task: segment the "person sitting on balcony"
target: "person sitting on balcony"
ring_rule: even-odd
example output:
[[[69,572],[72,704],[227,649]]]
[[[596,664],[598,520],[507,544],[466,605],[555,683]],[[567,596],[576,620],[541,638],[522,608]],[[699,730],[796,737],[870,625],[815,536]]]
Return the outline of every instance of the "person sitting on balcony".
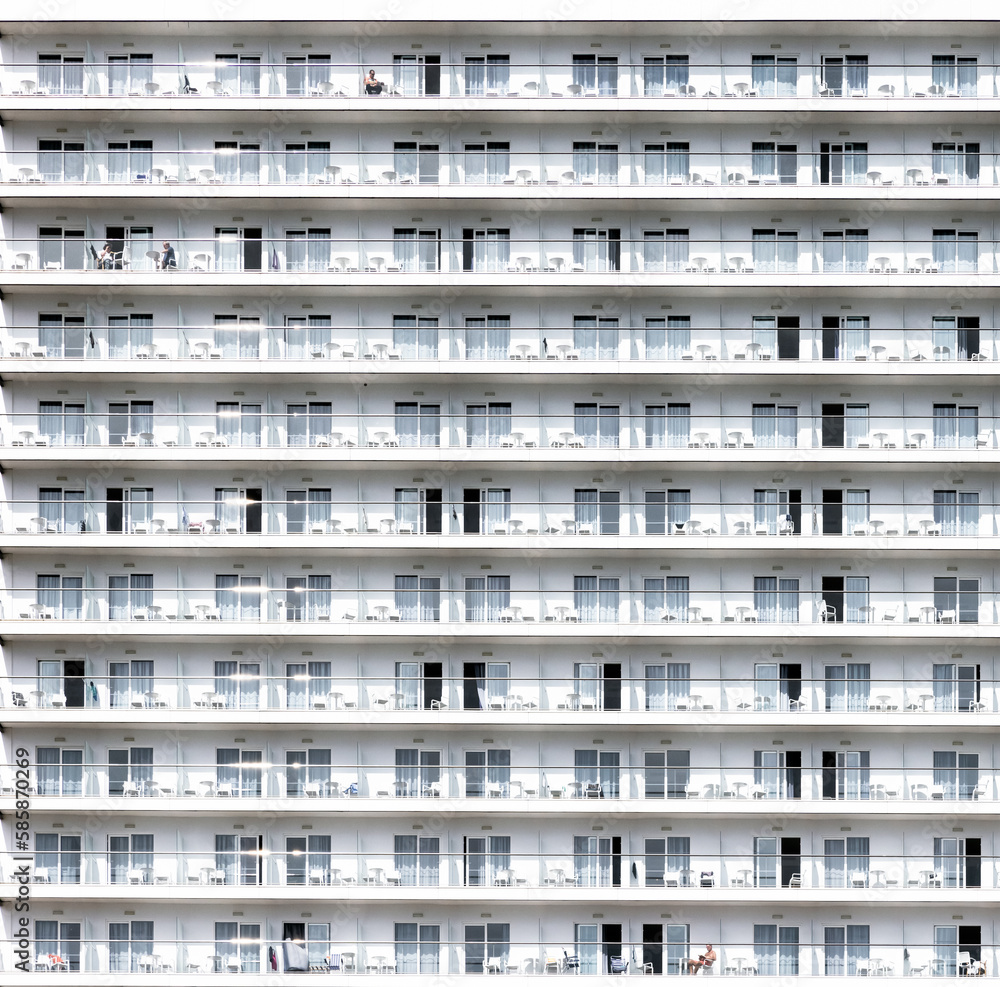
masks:
[[[109,270],[114,269],[115,263],[113,251],[110,243],[106,242],[97,258],[96,262],[98,269],[105,270]]]
[[[687,960],[688,974],[695,974],[701,969],[707,969],[713,966],[717,956],[713,948],[712,944],[707,944],[705,948],[705,952],[699,956],[697,960]]]
[[[177,269],[176,257],[174,249],[168,241],[163,241],[163,249],[160,261],[160,269],[165,271]]]
[[[382,93],[383,89],[382,83],[376,79],[375,70],[371,69],[368,74],[363,80],[366,94],[371,95],[378,95]]]

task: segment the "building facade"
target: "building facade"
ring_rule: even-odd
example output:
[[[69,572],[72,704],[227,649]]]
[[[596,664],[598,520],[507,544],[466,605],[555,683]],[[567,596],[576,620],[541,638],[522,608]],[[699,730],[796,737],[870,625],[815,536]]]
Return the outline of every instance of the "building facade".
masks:
[[[0,26],[0,461],[3,496],[0,718],[0,965],[5,983],[292,982],[300,973],[407,977],[419,984],[476,975],[676,976],[714,945],[714,977],[997,976],[997,921],[997,482],[997,49],[986,5],[906,11],[849,4],[834,17],[755,5],[672,20],[661,11],[511,10],[495,17],[396,5],[365,20],[271,20],[253,4],[208,13],[182,3],[174,14],[12,10]]]

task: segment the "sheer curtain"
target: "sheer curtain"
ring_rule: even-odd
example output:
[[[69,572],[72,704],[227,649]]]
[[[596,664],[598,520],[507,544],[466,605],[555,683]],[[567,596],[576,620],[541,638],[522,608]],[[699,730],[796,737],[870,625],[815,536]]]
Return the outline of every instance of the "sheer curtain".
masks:
[[[574,320],[573,340],[575,349],[579,351],[580,358],[585,360],[604,359],[618,359],[619,318],[591,317],[576,316]]]
[[[406,360],[421,359],[432,360],[438,358],[438,328],[439,320],[435,317],[393,316],[393,348],[400,352],[400,358]]]
[[[681,360],[685,354],[690,355],[691,343],[691,319],[687,316],[673,316],[665,318],[650,318],[645,321],[645,358],[656,360],[666,359],[673,360]]]
[[[507,360],[510,349],[510,317],[489,316],[485,318],[479,317],[466,318],[465,335],[465,358],[471,360]]]

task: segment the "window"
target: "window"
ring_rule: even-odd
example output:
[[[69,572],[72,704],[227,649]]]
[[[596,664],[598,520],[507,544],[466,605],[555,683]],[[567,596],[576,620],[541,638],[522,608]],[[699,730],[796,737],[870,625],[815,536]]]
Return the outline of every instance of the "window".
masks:
[[[824,840],[824,887],[835,888],[868,887],[869,879],[869,837],[849,837],[845,838]]]
[[[438,534],[442,533],[443,510],[442,489],[406,488],[395,488],[395,519],[398,530],[407,525],[412,533]]]
[[[841,927],[824,927],[824,975],[829,976],[859,975],[859,961],[865,961],[865,969],[869,958],[869,925],[849,925]]]
[[[286,405],[286,418],[287,444],[291,447],[304,447],[316,445],[319,439],[329,439],[332,429],[332,404],[328,402],[310,402],[308,403],[290,403]],[[248,419],[243,430],[248,439],[247,445],[259,444],[260,428],[260,405],[242,406]],[[231,409],[227,413],[231,420],[229,427],[230,433],[237,432],[237,424],[242,422],[239,405],[235,403],[223,407]],[[238,440],[229,444],[241,444]]]
[[[113,226],[109,225],[105,227],[106,237],[114,254],[114,269],[118,270],[125,269],[150,271],[156,269],[153,260],[146,255],[148,251],[159,247],[160,243],[153,241],[153,228],[149,226]]]
[[[825,711],[845,712],[868,712],[871,686],[870,677],[870,663],[848,663],[837,665],[825,665]]]
[[[258,750],[248,750],[220,748],[216,750],[217,766],[216,790],[220,794],[228,794],[233,797],[260,798],[262,794],[262,752]]]
[[[976,142],[932,142],[932,171],[935,184],[941,183],[943,179],[947,184],[980,184],[980,144]]]
[[[933,234],[933,265],[940,273],[969,273],[978,271],[978,231],[959,231],[951,229],[934,229]]]
[[[934,349],[933,354],[935,360],[969,360],[978,357],[980,353],[980,321],[978,317],[933,317],[932,322],[932,333],[931,338]]]
[[[619,577],[574,576],[574,606],[580,622],[616,622],[619,618]]]
[[[83,617],[83,608],[82,577],[76,577],[46,574],[36,575],[36,596],[38,605],[42,607],[45,615],[57,619],[77,620]]]
[[[464,181],[468,184],[503,184],[510,174],[510,142],[489,141],[465,143],[465,166]]]
[[[506,95],[509,91],[510,65],[510,55],[489,54],[485,56],[465,56],[465,96],[493,96]]]
[[[149,140],[131,140],[127,141],[109,141],[107,145],[107,155],[108,181],[114,183],[128,183],[138,181],[149,181],[152,162],[153,141]]]
[[[441,55],[423,55],[407,54],[393,56],[393,84],[396,91],[406,96],[436,96],[441,94]]]
[[[849,55],[847,56],[824,56],[822,62],[822,82],[826,91],[823,95],[840,96],[864,96],[868,94],[868,55]]]
[[[285,620],[290,621],[301,621],[330,620],[331,610],[332,576],[323,574],[304,577],[285,577]]]
[[[583,95],[617,96],[618,57],[614,56],[603,56],[590,54],[578,55],[574,54],[573,59],[573,84],[581,86]]]
[[[822,335],[823,359],[853,361],[860,357],[867,358],[870,352],[870,318],[861,316],[846,317],[824,316],[822,320]]]
[[[286,796],[290,798],[315,797],[327,797],[331,778],[331,749],[311,748],[307,750],[286,750],[285,764]]]
[[[327,835],[310,835],[306,837],[287,837],[285,842],[286,864],[286,884],[291,885],[330,884],[331,837]],[[258,867],[260,860],[258,846],[259,837],[241,837],[241,853],[254,855],[248,862],[249,880],[240,880],[244,884],[259,883]],[[218,844],[220,840],[230,841],[234,850],[237,838],[229,836],[217,837],[217,867],[218,863]],[[232,883],[227,872],[226,884]]]
[[[95,689],[91,683],[91,702],[87,701],[84,682],[85,662],[80,659],[42,659],[37,662],[37,682],[38,690],[42,695],[41,704],[52,702],[56,696],[60,696],[65,708],[83,708],[88,705],[98,705]]]
[[[395,923],[395,971],[401,974],[438,974],[440,970],[440,925],[422,925],[415,923]]]
[[[86,243],[84,239],[84,230],[59,227],[45,226],[39,228],[39,267],[43,270],[82,270],[86,267],[85,259]],[[119,261],[117,269],[122,268]]]
[[[979,783],[979,753],[960,753],[953,750],[933,752],[933,785],[942,788],[944,799],[972,800]]]
[[[687,184],[690,179],[690,142],[666,142],[644,144],[644,184],[665,184],[674,185]]]
[[[799,622],[799,578],[759,577],[754,577],[754,607],[759,622]]]
[[[435,709],[441,707],[443,682],[443,666],[441,662],[400,661],[395,663],[395,690],[397,694],[397,708],[410,710],[417,709]]]
[[[752,157],[751,168],[754,178],[766,184],[795,184],[797,180],[797,145],[793,144],[769,142],[751,142]]]
[[[61,488],[43,487],[39,489],[38,513],[44,520],[44,530],[74,533],[88,530],[85,519],[84,490],[65,490]]]
[[[490,923],[483,925],[465,925],[465,956],[464,973],[484,974],[486,968],[486,960],[497,961],[501,969],[505,969],[509,958],[510,928],[509,923]]]
[[[438,321],[437,317],[423,317],[394,315],[393,320],[393,349],[399,353],[401,359],[406,360],[422,359],[431,360],[438,358],[438,342],[439,338]]]
[[[310,488],[306,490],[287,490],[285,496],[285,534],[304,534],[318,531],[325,532],[331,519],[332,493],[331,488]]]
[[[394,255],[396,264],[402,272],[437,272],[440,268],[440,229],[394,228]]]
[[[662,798],[675,799],[686,798],[690,782],[690,750],[669,750],[665,751],[647,751],[644,756],[644,797],[648,799],[658,799]]]
[[[646,448],[689,448],[691,412],[690,404],[672,403],[665,405],[645,405],[645,440]]]
[[[300,360],[318,357],[324,354],[326,345],[330,342],[332,320],[330,316],[311,316],[305,317],[285,317],[285,358],[292,360]]]
[[[440,183],[439,145],[414,141],[394,141],[394,156],[393,169],[396,173],[398,182],[426,184],[436,184]]]
[[[71,972],[80,972],[80,951],[81,929],[80,923],[51,921],[35,921],[35,937],[34,948],[36,955],[54,955],[62,958]]]
[[[646,360],[679,360],[691,355],[691,316],[672,316],[665,318],[649,318],[645,320],[644,346]]]
[[[836,404],[822,403],[822,446],[828,448],[858,448],[860,442],[869,440],[869,406],[865,404]]]
[[[577,887],[621,887],[621,856],[622,842],[621,837],[600,837],[574,836],[574,874]]]
[[[470,622],[499,622],[502,613],[510,607],[510,577],[505,575],[465,577],[465,621]]]
[[[781,710],[785,711],[800,706],[801,684],[801,664],[793,664],[764,662],[755,664],[754,671],[755,707],[766,711]]]
[[[260,319],[256,317],[242,317],[223,315],[215,315],[214,348],[221,352],[222,359],[257,360],[260,355]]]
[[[595,403],[575,403],[574,411],[575,436],[588,448],[615,448],[619,447],[620,428],[619,417],[621,408],[617,405],[599,405]]]
[[[573,228],[573,261],[574,269],[589,272],[615,272],[621,270],[621,237],[619,228],[600,229],[596,228]]]
[[[768,799],[801,799],[801,751],[787,750],[754,750],[754,784],[757,796]]]
[[[484,229],[464,228],[463,233],[463,270],[481,273],[494,273],[507,271],[510,264],[510,230],[506,228],[488,228]]]
[[[937,619],[955,622],[956,612],[958,623],[979,623],[979,593],[980,583],[978,578],[934,577],[934,606],[937,612]]]
[[[953,404],[933,404],[933,432],[935,448],[975,448],[979,429],[978,406],[960,406]]]
[[[40,401],[38,425],[40,437],[44,439],[49,446],[82,446],[86,444],[86,421],[83,403],[64,403],[60,401]],[[113,442],[109,439],[111,444],[121,444]]]
[[[216,518],[221,521],[222,531],[229,533],[262,533],[262,488],[231,488],[215,488],[215,500]],[[305,499],[305,491],[289,491],[289,498],[299,494]],[[183,530],[189,526],[185,511],[183,515]],[[292,504],[293,512],[296,505]]]
[[[611,490],[577,489],[574,496],[575,508],[575,520],[578,534],[584,530],[595,534],[616,535],[620,533],[620,492]]]
[[[644,844],[645,862],[645,887],[690,886],[690,837],[669,837],[646,839]]]
[[[40,178],[46,182],[85,182],[85,161],[84,154],[85,146],[83,142],[51,139],[38,139],[38,170]]]
[[[690,600],[689,576],[672,576],[648,578],[644,579],[643,606],[644,619],[646,622],[673,621],[687,622],[689,618]]]
[[[262,579],[258,576],[244,576],[233,574],[217,574],[215,578],[215,604],[221,620],[237,620],[256,621],[261,619],[261,601]]]
[[[141,961],[151,953],[154,947],[154,923],[150,921],[113,922],[108,924],[109,971],[121,973],[138,972]]]
[[[235,922],[215,922],[215,954],[218,958],[217,963],[222,970],[235,971],[246,973],[258,973],[261,969],[261,955],[262,945],[260,924],[243,924]]]
[[[465,797],[474,798],[499,797],[507,798],[510,794],[510,775],[511,751],[506,749],[491,749],[479,751],[466,751],[465,760]]]
[[[133,795],[142,795],[153,778],[153,747],[132,747],[124,749],[112,749],[108,750],[109,774],[109,796]]]
[[[331,690],[331,676],[332,666],[330,661],[306,661],[285,664],[286,684],[286,709],[308,709],[321,702],[326,704]]]
[[[932,85],[942,87],[946,95],[965,97],[975,97],[977,93],[977,57],[959,57],[952,55],[933,55],[932,60]]]
[[[84,56],[55,54],[38,54],[38,90],[47,94],[75,96],[83,95],[84,63]]]
[[[980,669],[978,665],[964,665],[948,663],[940,664],[932,665],[932,679],[934,699],[934,710],[943,712],[968,711],[979,708],[980,698]]]
[[[285,56],[285,67],[286,95],[323,94],[323,83],[329,82],[332,57],[328,54],[310,54],[308,55]]]
[[[401,886],[430,886],[435,887],[439,885],[439,837],[420,837],[416,835],[408,834],[394,836],[394,868],[399,873]]]
[[[604,184],[613,185],[618,183],[618,144],[595,142],[573,142],[573,168],[577,182],[588,184]]]
[[[650,96],[678,95],[682,86],[687,86],[689,81],[689,56],[685,55],[645,56],[643,62],[643,95]]]
[[[465,360],[506,360],[510,356],[510,316],[490,316],[484,317],[466,318],[465,325]]]
[[[147,617],[149,613],[149,608],[153,603],[153,574],[134,573],[126,576],[108,576],[108,590],[109,618],[113,620],[126,620]]]
[[[465,534],[495,533],[499,530],[506,531],[506,527],[510,520],[511,491],[506,488],[463,488],[463,530]]]
[[[260,448],[261,444],[261,405],[236,402],[216,402],[216,438],[228,447]],[[297,417],[296,409],[303,409],[297,414],[304,414],[305,405],[288,405],[288,422],[289,444],[307,444],[293,440],[299,439],[301,433],[293,431],[293,418]]]
[[[86,331],[84,316],[68,316],[39,314],[38,342],[46,357],[52,359],[58,358],[79,360],[95,355],[95,345],[89,342],[94,333]]]
[[[941,877],[941,886],[945,888],[979,888],[982,884],[982,860],[981,856],[982,840],[978,838],[956,838],[934,837],[934,869]]]
[[[286,229],[285,234],[285,271],[302,273],[307,272],[319,273],[326,272],[331,265],[333,244],[330,228],[307,228],[303,229]],[[227,253],[235,258],[235,253],[239,243],[234,242],[227,247]],[[239,270],[239,264],[235,259],[225,270]],[[238,231],[232,230],[230,234],[233,238],[238,235]],[[272,257],[271,268],[276,268]]]
[[[401,621],[440,621],[440,577],[397,576],[394,581],[395,589],[395,609],[399,612]]]
[[[34,876],[36,881],[44,880],[48,883],[79,884],[81,880],[81,837],[77,835],[51,834],[37,833],[35,837]]]
[[[109,682],[109,696],[111,708],[127,708],[135,704],[146,706],[146,694],[154,689],[154,661],[133,659],[124,661],[111,661],[108,666]]]
[[[433,796],[441,794],[441,752],[432,750],[410,749],[395,749],[395,788],[397,797],[410,797]]]
[[[38,794],[45,796],[79,796],[83,794],[83,750],[48,747],[38,747],[36,753]]]
[[[586,360],[601,359],[618,359],[619,321],[617,317],[575,316],[573,326],[573,348],[579,353],[580,359]]]
[[[423,404],[415,402],[396,402],[394,423],[397,440],[401,447],[437,447],[441,445],[440,430],[440,404]]]
[[[673,489],[669,490],[645,491],[645,534],[672,534],[691,519],[691,494],[690,490]]]
[[[107,342],[109,359],[132,359],[141,354],[148,355],[153,344],[153,318],[151,314],[131,314],[127,316],[108,316]],[[144,402],[132,402],[132,404],[141,404]]]
[[[125,55],[108,55],[108,95],[115,96],[138,95],[146,95],[146,84],[152,82],[153,66],[153,57],[151,53],[132,53]]]
[[[822,595],[821,602],[822,613],[819,618],[823,621],[860,623],[870,621],[873,613],[870,607],[869,592],[869,577],[863,576],[823,576],[821,582]]]
[[[214,664],[215,682],[214,680],[215,696],[223,698],[225,708],[256,709],[260,707],[261,667],[260,662],[247,662],[232,660],[216,660]]]
[[[826,799],[849,800],[868,800],[870,796],[870,751],[837,750],[839,751],[822,751],[822,797]]]
[[[753,262],[755,270],[762,273],[788,273],[798,271],[798,236],[797,231],[756,229],[753,232]]]
[[[108,853],[109,881],[114,884],[128,884],[133,883],[152,884],[154,879],[154,838],[152,834],[133,834],[122,836],[108,836]]]
[[[261,95],[261,57],[254,55],[232,54],[217,54],[215,58],[216,78],[224,89],[235,95]]]
[[[754,960],[758,976],[797,976],[799,972],[799,927],[781,927],[776,925],[754,924]]]
[[[468,837],[464,838],[465,870],[465,886],[493,887],[500,877],[502,872],[510,869],[511,864],[510,847],[510,836],[490,836],[486,837]]]
[[[792,533],[799,534],[802,530],[801,490],[792,490],[777,488],[754,489],[754,531],[766,530],[768,534],[788,533],[790,524]]]
[[[752,76],[751,87],[756,90],[761,97],[795,97],[797,88],[797,61],[796,57],[765,55],[752,55]]]
[[[755,445],[762,448],[791,448],[797,446],[797,406],[782,406],[771,404],[752,404],[752,438]]]
[[[648,272],[661,273],[682,273],[689,265],[689,229],[674,229],[672,230],[644,230],[643,235],[643,269]]]
[[[823,264],[821,269],[826,273],[863,273],[867,271],[868,261],[868,230],[856,229],[848,230],[824,231],[822,235]]]
[[[574,753],[574,780],[578,784],[581,795],[595,792],[599,792],[601,798],[619,798],[620,784],[620,755],[619,751],[577,750]]]
[[[655,711],[676,710],[679,702],[687,703],[690,695],[690,664],[686,662],[670,662],[665,664],[653,664],[645,666],[645,709]]]
[[[466,444],[470,447],[484,447],[499,448],[502,441],[509,438],[512,426],[510,402],[491,402],[487,404],[470,404],[466,406]]]

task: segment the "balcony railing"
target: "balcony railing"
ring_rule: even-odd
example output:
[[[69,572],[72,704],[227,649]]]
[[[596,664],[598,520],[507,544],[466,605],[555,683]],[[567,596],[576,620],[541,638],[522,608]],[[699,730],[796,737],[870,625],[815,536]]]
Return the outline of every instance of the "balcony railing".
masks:
[[[299,237],[229,235],[170,238],[176,264],[164,264],[163,236],[112,242],[106,251],[98,238],[87,237],[83,229],[68,235],[58,226],[52,236],[6,239],[3,266],[10,272],[40,272],[49,274],[98,270],[121,279],[158,272],[164,280],[179,272],[223,276],[242,273],[316,275],[396,274],[422,277],[450,274],[461,276],[534,275],[582,276],[660,275],[684,281],[695,275],[782,277],[810,275],[846,277],[920,275],[990,275],[997,272],[998,241],[970,234],[928,230],[907,240],[868,239],[867,231],[839,230],[822,239],[762,240],[748,232],[747,237],[691,239],[686,228],[675,234],[661,228],[631,240],[615,230],[583,230],[579,236],[551,239],[511,238],[509,228],[475,229],[468,240],[443,236],[438,228],[429,224],[392,237],[333,237],[328,227]]]
[[[744,889],[801,894],[805,889],[843,902],[837,891],[850,890],[861,900],[867,900],[866,890],[918,891],[1000,888],[997,857],[976,854],[971,860],[956,852],[948,855],[888,853],[795,856],[795,882],[776,850],[769,854],[695,852],[671,854],[584,851],[555,853],[490,852],[461,854],[430,852],[395,853],[391,848],[380,851],[337,848],[327,836],[323,850],[290,850],[266,849],[210,851],[35,852],[30,878],[34,885],[59,886],[69,897],[75,888],[108,885],[120,887],[122,897],[143,896],[143,889],[167,887],[231,887],[251,898],[254,888],[420,888],[410,894],[425,895],[427,888],[452,889],[471,898],[487,896],[499,905],[503,900],[503,888],[574,889],[584,893],[604,888]],[[0,872],[9,883],[19,866],[7,852],[0,860]]]
[[[689,713],[699,718],[722,712],[750,715],[755,713],[892,714],[958,714],[996,712],[1000,707],[998,683],[987,679],[957,677],[956,666],[949,667],[950,678],[928,681],[877,676],[863,679],[780,679],[762,674],[728,678],[709,677],[665,678],[667,665],[652,666],[642,677],[602,673],[599,663],[584,666],[577,675],[529,676],[511,673],[507,663],[498,663],[480,679],[463,676],[422,676],[416,663],[395,675],[350,676],[298,671],[274,675],[246,670],[236,673],[193,672],[183,676],[149,675],[9,676],[0,703],[6,709],[70,711],[74,710],[115,711],[123,718],[146,715],[147,710],[196,709],[208,716],[233,712],[256,716],[260,711],[355,715],[368,711],[379,716],[402,714],[380,724],[438,717],[444,711],[475,716],[516,713],[564,716],[570,724],[579,721],[578,714],[636,712],[661,719],[664,713]]]
[[[366,151],[225,149],[156,149],[104,151],[73,149],[0,152],[0,175],[5,183],[140,186],[136,194],[147,195],[146,185],[257,188],[268,186],[393,186],[399,195],[414,195],[419,187],[490,186],[496,195],[502,187],[531,188],[531,196],[544,195],[544,187],[557,185],[564,196],[566,187],[659,187],[712,186],[843,188],[927,191],[944,187],[993,187],[1000,183],[1000,156],[988,152],[953,150],[895,153],[862,150],[730,152],[704,151],[660,143],[637,152],[594,142],[589,150],[559,151],[474,149],[426,152],[388,149]]]
[[[235,55],[232,60],[177,62],[153,60],[153,56],[130,54],[128,62],[89,61],[73,56],[57,56],[35,62],[6,64],[0,84],[4,92],[16,96],[112,97],[143,100],[172,96],[212,98],[337,97],[368,96],[376,106],[375,97],[494,99],[498,97],[607,98],[639,98],[662,105],[661,98],[809,99],[820,97],[817,110],[836,98],[883,100],[897,98],[989,98],[997,95],[999,67],[978,59],[935,56],[945,61],[908,64],[825,60],[817,64],[789,59],[720,64],[692,61],[685,55],[647,58],[640,64],[591,54],[568,62],[521,62],[496,54],[451,63],[435,54],[413,54],[407,37],[404,55],[393,55],[387,43],[364,64],[322,59],[268,63],[258,56]]]
[[[947,803],[997,802],[997,789],[991,766],[953,768],[867,764],[867,752],[846,751],[840,767],[785,767],[783,758],[772,766],[700,764],[660,755],[640,765],[629,765],[627,752],[601,751],[600,762],[587,751],[587,766],[561,764],[468,766],[443,764],[441,751],[407,751],[422,760],[404,765],[354,764],[273,764],[261,750],[232,750],[238,762],[219,764],[135,763],[149,748],[132,748],[132,765],[76,762],[33,766],[27,793],[37,806],[49,798],[136,798],[144,808],[168,807],[166,799],[220,800],[305,799],[312,805],[356,799],[406,800],[419,813],[444,799],[468,800],[467,812],[500,800],[582,800],[600,812],[602,800],[646,800],[666,807],[697,799],[699,811],[717,808],[721,814],[737,804],[759,804],[762,811],[776,802],[922,802],[927,809]],[[13,786],[7,779],[5,795],[12,796]]]
[[[507,401],[489,413],[440,414],[440,404],[413,404],[412,410],[347,415],[296,404],[283,413],[262,413],[260,404],[201,412],[175,413],[152,411],[153,401],[123,404],[121,413],[95,414],[69,403],[53,402],[51,411],[8,414],[0,423],[0,445],[65,451],[100,448],[131,449],[240,449],[248,456],[261,449],[326,450],[376,449],[402,457],[432,453],[437,449],[470,449],[492,457],[540,449],[573,452],[629,450],[661,451],[696,451],[699,458],[708,450],[764,453],[786,456],[791,449],[849,450],[853,462],[866,452],[882,455],[891,450],[920,454],[932,450],[959,450],[974,455],[990,455],[997,447],[997,419],[966,412],[959,416],[953,404],[951,414],[899,415],[868,414],[868,405],[847,406],[847,415],[810,416],[768,404],[760,411],[723,415],[691,413],[685,404],[678,413],[666,414],[668,405],[659,405],[640,415],[619,414],[619,405],[579,404],[576,411],[558,415],[518,414]]]
[[[607,975],[686,975],[706,947],[689,944],[687,924],[667,925],[684,937],[663,943],[661,916],[656,915],[656,941],[599,941],[600,924],[565,924],[565,937],[544,942],[523,937],[511,938],[512,925],[507,914],[469,926],[469,941],[442,938],[440,925],[422,925],[426,939],[401,941],[386,938],[390,915],[360,939],[281,939],[280,923],[272,919],[261,925],[245,919],[233,922],[228,911],[218,913],[226,939],[201,939],[214,914],[198,922],[198,932],[175,939],[154,934],[154,922],[131,922],[132,939],[103,940],[90,936],[82,944],[75,911],[51,924],[61,939],[28,938],[1,943],[6,954],[20,958],[23,949],[24,970],[48,974],[61,971],[125,975],[132,974],[241,974],[272,979],[277,972],[299,975],[408,975],[414,983],[431,986],[443,976],[481,978],[484,974],[563,975],[590,977],[590,983],[607,983]],[[711,973],[726,977],[747,976],[834,978],[868,976],[993,976],[997,966],[997,947],[988,941],[963,949],[957,944],[932,944],[935,929],[928,923],[919,938],[892,943],[884,938],[869,943],[869,924],[859,924],[876,917],[875,913],[856,916],[848,929],[864,930],[864,942],[810,940],[765,944],[743,940],[745,924],[740,922],[741,935],[728,934],[726,946],[716,944]],[[330,933],[330,924],[307,924],[307,929]],[[573,945],[576,929],[588,938]],[[410,912],[399,912],[410,928]],[[534,914],[524,922],[538,926]],[[832,927],[835,933],[844,933],[842,925]]]
[[[205,621],[220,630],[223,623],[290,625],[308,623],[369,626],[374,632],[404,623],[492,626],[490,633],[525,632],[546,624],[561,632],[578,625],[648,625],[661,634],[680,625],[700,625],[705,633],[722,623],[746,625],[851,625],[855,635],[863,624],[888,631],[911,625],[914,633],[926,633],[928,625],[995,625],[1000,593],[966,589],[962,579],[962,589],[923,591],[871,591],[861,586],[836,593],[801,587],[764,590],[705,591],[639,590],[620,587],[618,577],[586,584],[590,588],[543,591],[510,588],[510,581],[466,589],[442,587],[440,577],[413,577],[393,588],[328,588],[309,588],[299,586],[267,587],[258,576],[220,590],[214,587],[155,587],[152,575],[118,589],[81,588],[80,578],[54,576],[52,588],[17,586],[6,591],[3,610],[5,620],[82,622],[125,621],[155,624],[159,633],[169,632],[168,622]]]
[[[557,501],[498,500],[471,506],[462,500],[380,502],[377,496],[341,502],[331,500],[329,490],[311,500],[266,500],[233,490],[214,499],[110,501],[66,497],[42,500],[7,500],[0,531],[16,536],[55,535],[246,535],[263,536],[370,535],[439,535],[528,536],[548,539],[565,536],[678,536],[683,535],[867,537],[992,537],[1000,534],[1000,505],[989,503],[936,503],[874,502],[840,505],[836,520],[830,516],[831,504],[803,502],[667,502],[665,498],[631,502],[612,491],[601,500]]]
[[[166,361],[183,360],[252,362],[338,360],[374,362],[379,369],[398,361],[498,362],[508,366],[511,361],[741,362],[821,362],[825,363],[908,362],[979,362],[999,359],[995,329],[874,328],[826,330],[810,328],[779,330],[773,327],[690,327],[594,325],[590,326],[339,326],[324,324],[274,326],[249,323],[190,326],[167,325],[93,326],[79,317],[55,325],[7,326],[0,348],[10,358],[25,361]]]

